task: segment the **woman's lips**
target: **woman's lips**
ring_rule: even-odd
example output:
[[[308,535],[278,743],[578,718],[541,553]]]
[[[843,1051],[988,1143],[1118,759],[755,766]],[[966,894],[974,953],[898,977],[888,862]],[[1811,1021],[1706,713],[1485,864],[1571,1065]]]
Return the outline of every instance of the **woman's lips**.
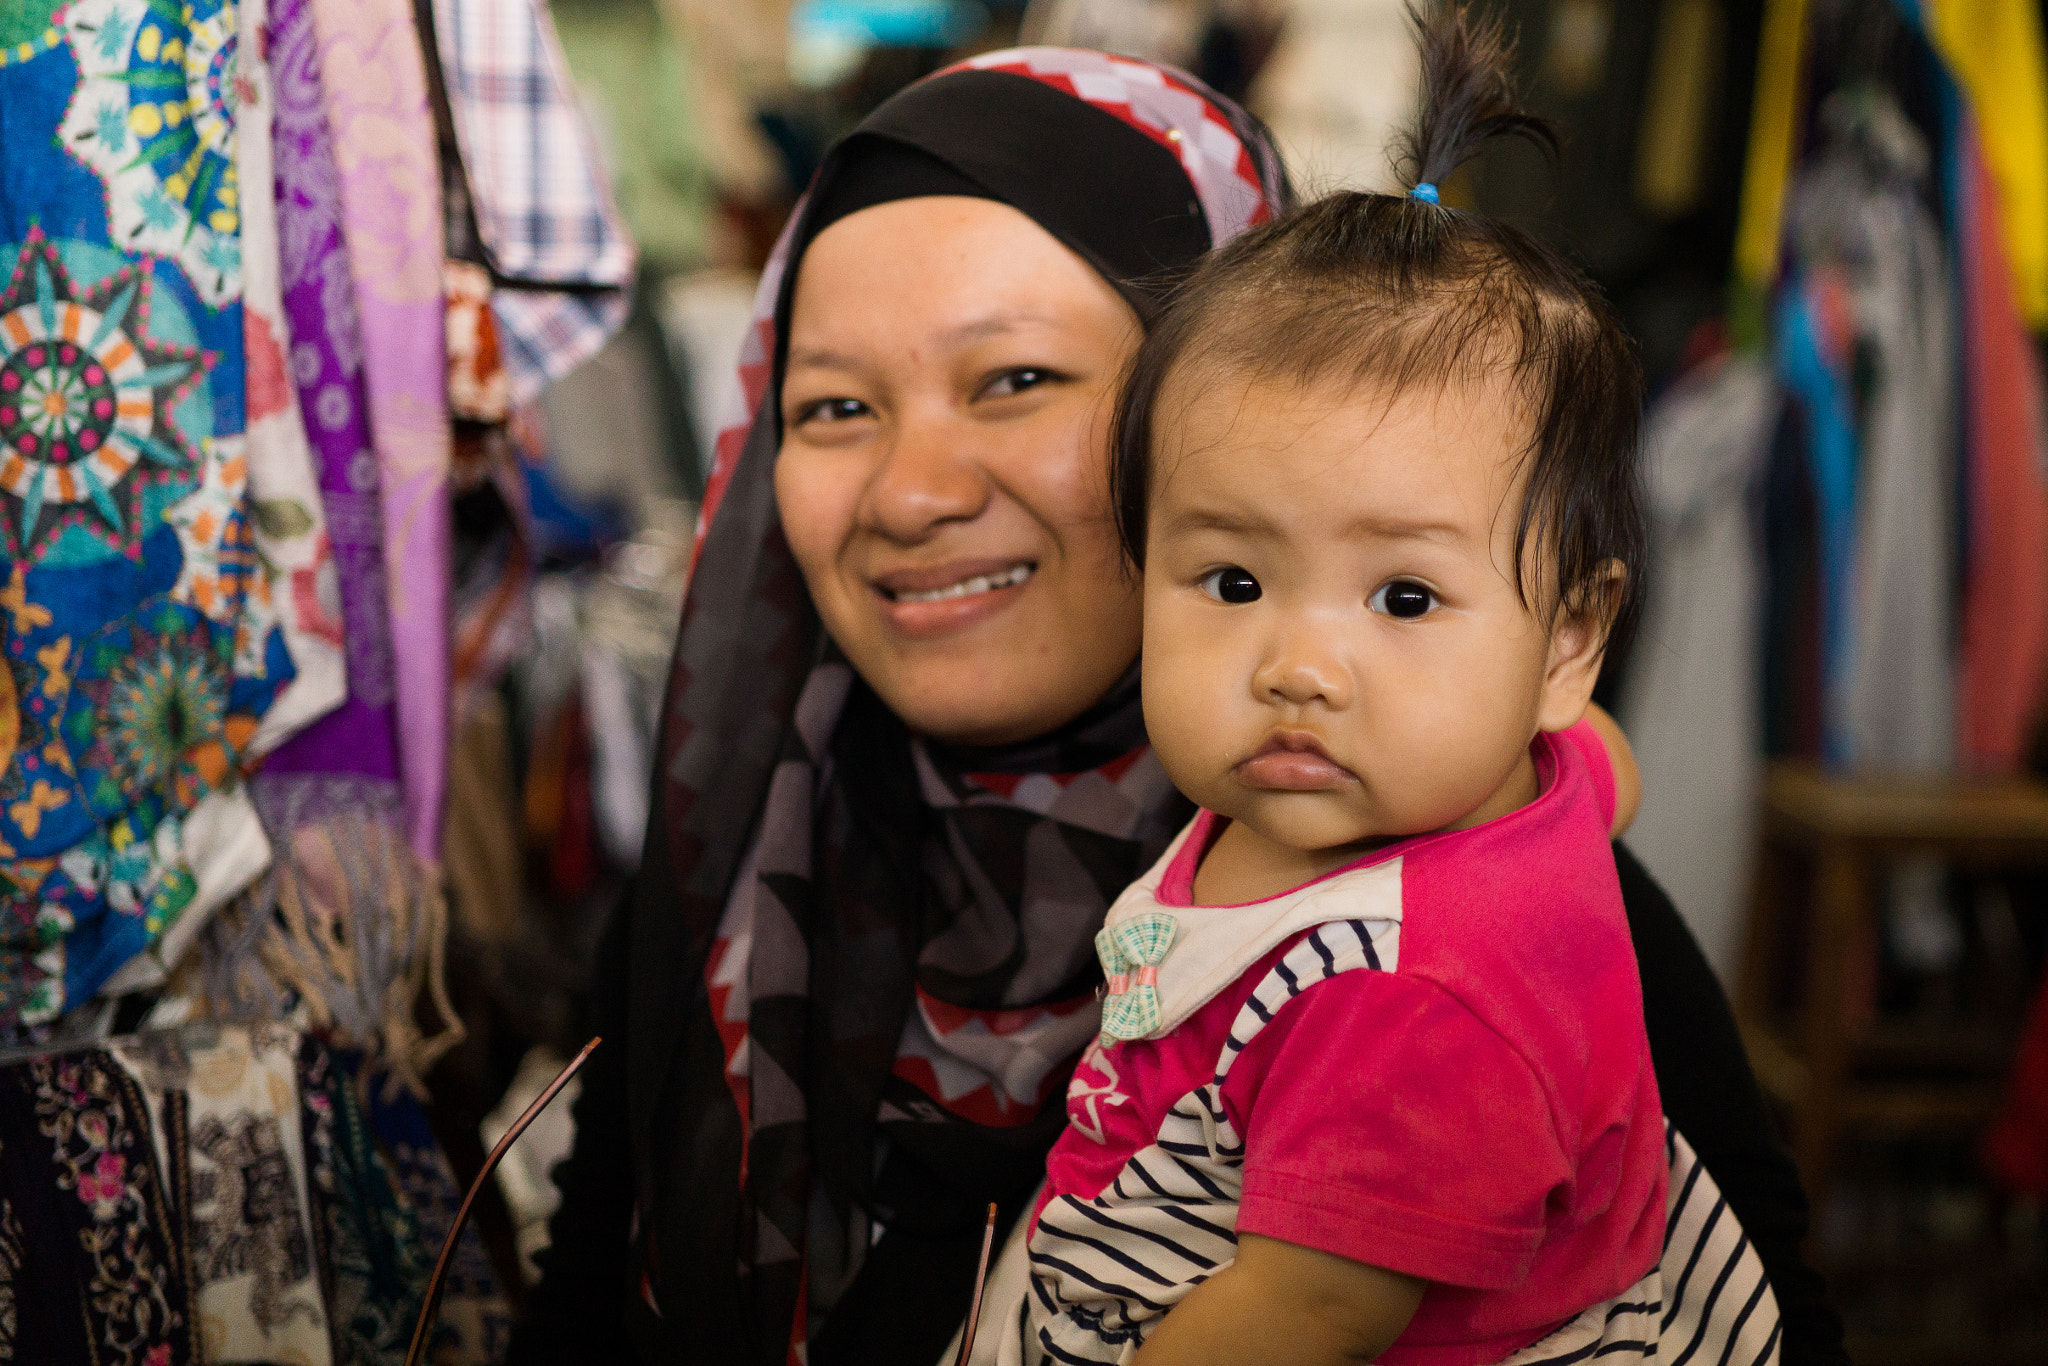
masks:
[[[938,565],[891,571],[870,580],[883,615],[897,633],[914,639],[950,634],[987,618],[1013,603],[1037,572],[1034,561],[1014,559],[977,559],[946,562]]]
[[[1255,753],[1237,765],[1235,771],[1240,781],[1251,787],[1280,791],[1328,791],[1355,783],[1356,776],[1329,756],[1319,739],[1309,732],[1274,732]]]

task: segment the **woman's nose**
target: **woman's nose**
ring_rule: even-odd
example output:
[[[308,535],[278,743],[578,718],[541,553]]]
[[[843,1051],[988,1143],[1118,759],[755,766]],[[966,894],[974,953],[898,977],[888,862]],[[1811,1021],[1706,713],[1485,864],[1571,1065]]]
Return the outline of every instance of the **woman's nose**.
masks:
[[[1331,648],[1331,631],[1312,622],[1301,622],[1284,631],[1272,642],[1252,680],[1255,697],[1264,704],[1300,707],[1318,705],[1331,710],[1346,710],[1354,700],[1355,686],[1352,674],[1337,651]]]
[[[895,542],[918,542],[945,522],[971,520],[987,507],[991,486],[985,470],[964,451],[965,435],[941,419],[911,413],[900,420],[869,483],[863,505],[864,521],[875,531]]]

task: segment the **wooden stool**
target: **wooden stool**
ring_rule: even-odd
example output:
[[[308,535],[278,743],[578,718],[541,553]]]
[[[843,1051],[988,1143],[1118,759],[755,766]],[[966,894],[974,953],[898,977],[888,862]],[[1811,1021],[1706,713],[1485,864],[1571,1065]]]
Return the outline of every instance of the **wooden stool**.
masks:
[[[1927,853],[1974,872],[2048,866],[2048,788],[2029,780],[1927,780],[1830,777],[1811,764],[1773,764],[1765,783],[1754,901],[1737,991],[1737,1011],[1760,1082],[1790,1113],[1794,1153],[1816,1213],[1828,1199],[1841,1142],[1848,1137],[1970,1132],[1986,1125],[1998,1105],[2011,1039],[1994,1026],[1937,1029],[1890,1026],[1874,1020],[1868,991],[1878,936],[1878,875],[1884,865],[1906,856]],[[1808,937],[1791,1007],[1782,1019],[1773,1018],[1773,971],[1785,950],[1787,874],[1795,856],[1814,863]],[[1884,1069],[1903,1076],[1886,1081],[1866,1075]]]

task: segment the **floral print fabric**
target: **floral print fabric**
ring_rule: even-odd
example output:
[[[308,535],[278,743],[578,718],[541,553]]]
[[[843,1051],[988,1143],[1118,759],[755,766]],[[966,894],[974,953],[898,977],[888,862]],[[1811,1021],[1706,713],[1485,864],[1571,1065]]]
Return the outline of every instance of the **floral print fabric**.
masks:
[[[8,133],[0,168],[0,872],[0,1027],[36,1023],[93,994],[152,945],[174,951],[212,909],[261,870],[268,848],[237,774],[267,710],[297,673],[276,615],[248,611],[264,575],[249,508],[239,180],[233,156],[239,50],[236,11],[226,0],[29,0],[0,17],[0,114]]]
[[[0,1361],[36,1362],[40,1366],[186,1366],[197,1361],[192,1306],[145,1099],[132,1078],[106,1052],[95,1050],[60,1057],[35,1059],[0,1069]]]
[[[419,1148],[425,1118],[408,1096],[399,1113],[371,1114],[356,1100],[382,1080],[356,1075],[354,1055],[336,1054],[314,1037],[265,1026],[194,1026],[115,1039],[104,1047],[0,1065],[0,1361],[53,1366],[185,1366],[291,1362],[303,1366],[402,1366],[445,1223],[446,1166],[437,1149]],[[442,1363],[492,1360],[480,1343],[501,1343],[507,1321],[472,1229],[430,1358]],[[413,1190],[432,1202],[436,1217],[426,1220]]]

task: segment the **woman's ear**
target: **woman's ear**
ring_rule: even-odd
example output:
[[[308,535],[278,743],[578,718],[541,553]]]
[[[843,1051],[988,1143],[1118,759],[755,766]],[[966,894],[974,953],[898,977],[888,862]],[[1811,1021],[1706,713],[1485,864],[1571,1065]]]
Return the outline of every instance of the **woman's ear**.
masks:
[[[1553,623],[1538,718],[1539,729],[1550,732],[1565,731],[1583,716],[1597,681],[1607,642],[1629,570],[1620,560],[1610,559],[1560,603]]]

